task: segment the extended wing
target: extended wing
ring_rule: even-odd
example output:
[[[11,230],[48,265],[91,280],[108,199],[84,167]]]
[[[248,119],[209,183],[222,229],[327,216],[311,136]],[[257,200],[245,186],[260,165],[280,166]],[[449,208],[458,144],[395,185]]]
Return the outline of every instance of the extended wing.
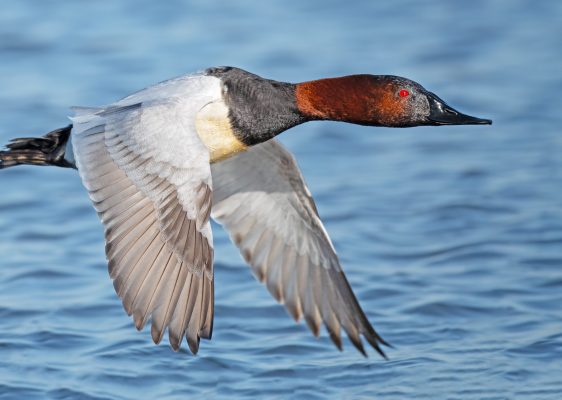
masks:
[[[212,217],[225,227],[259,280],[265,283],[271,294],[284,305],[296,321],[303,315],[311,331],[318,336],[322,320],[337,348],[342,349],[341,328],[346,331],[350,339],[360,352],[365,354],[360,334],[384,357],[379,344],[387,344],[374,330],[358,303],[344,274],[333,246],[319,217],[314,202],[292,155],[278,141],[270,140],[231,158],[211,166],[215,190]]]
[[[148,318],[152,316],[152,338],[158,344],[168,327],[170,344],[175,350],[179,349],[184,334],[193,353],[197,352],[200,337],[211,338],[213,315],[213,248],[209,217],[212,199],[212,186],[208,151],[197,135],[194,125],[194,115],[206,102],[214,100],[220,90],[213,80],[202,85],[200,80],[208,78],[194,76],[166,82],[138,93],[104,109],[77,109],[72,135],[74,155],[79,172],[105,228],[106,248],[110,276],[128,314],[133,316],[137,329],[142,329]]]

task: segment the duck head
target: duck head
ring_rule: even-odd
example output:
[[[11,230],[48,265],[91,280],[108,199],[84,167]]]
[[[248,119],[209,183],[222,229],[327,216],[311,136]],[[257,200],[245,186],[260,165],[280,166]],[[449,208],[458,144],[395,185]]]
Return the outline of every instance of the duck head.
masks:
[[[428,91],[419,84],[411,80],[397,76],[385,75],[353,75],[337,78],[329,78],[297,84],[295,92],[299,111],[309,119],[341,121],[370,126],[401,127],[408,127],[428,125],[473,125],[492,124],[491,120],[474,117],[462,113],[454,109],[432,92]]]

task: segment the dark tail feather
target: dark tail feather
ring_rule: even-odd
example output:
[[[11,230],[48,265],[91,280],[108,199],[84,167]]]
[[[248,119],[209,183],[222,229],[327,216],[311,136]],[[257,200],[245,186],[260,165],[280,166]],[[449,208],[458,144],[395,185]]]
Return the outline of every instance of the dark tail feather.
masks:
[[[14,166],[23,164],[44,166],[51,165],[74,168],[74,165],[65,159],[65,155],[66,145],[72,129],[72,125],[55,130],[39,138],[18,138],[14,139],[6,146],[8,150],[4,151],[0,151],[0,169],[8,168]]]

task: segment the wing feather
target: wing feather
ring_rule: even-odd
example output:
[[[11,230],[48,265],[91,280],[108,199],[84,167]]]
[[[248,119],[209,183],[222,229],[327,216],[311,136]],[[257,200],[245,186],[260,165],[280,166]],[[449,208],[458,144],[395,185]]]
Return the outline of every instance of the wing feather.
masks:
[[[212,200],[212,189],[208,150],[201,142],[191,120],[200,107],[221,93],[215,78],[211,83],[212,88],[201,86],[200,78],[181,78],[138,93],[104,109],[79,109],[73,121],[72,144],[79,172],[105,228],[106,252],[110,276],[128,314],[133,316],[135,326],[140,330],[152,316],[151,336],[158,344],[168,328],[171,346],[177,351],[184,335],[191,349],[196,351],[200,337],[211,338],[213,314],[213,249],[209,218]],[[185,93],[194,93],[191,97]]]
[[[323,322],[335,346],[342,349],[341,330],[346,332],[351,342],[362,354],[366,354],[361,339],[361,335],[382,355],[381,344],[388,345],[374,330],[362,311],[344,274],[333,246],[320,220],[313,200],[296,163],[290,153],[274,139],[253,147],[245,152],[211,166],[214,185],[214,199],[212,217],[224,226],[259,280],[265,283],[267,288],[276,300],[284,304],[290,315],[297,321],[303,316],[312,333],[318,337]]]

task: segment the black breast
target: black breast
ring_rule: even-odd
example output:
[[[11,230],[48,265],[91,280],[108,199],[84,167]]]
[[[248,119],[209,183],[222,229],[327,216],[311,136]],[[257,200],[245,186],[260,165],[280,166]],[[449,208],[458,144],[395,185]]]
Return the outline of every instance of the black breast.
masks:
[[[229,117],[237,138],[247,145],[252,145],[263,142],[292,127],[307,121],[297,108],[294,84],[265,79],[240,69],[232,67],[218,67],[206,70],[206,74],[220,78],[223,85],[223,95],[226,103],[229,108]]]

